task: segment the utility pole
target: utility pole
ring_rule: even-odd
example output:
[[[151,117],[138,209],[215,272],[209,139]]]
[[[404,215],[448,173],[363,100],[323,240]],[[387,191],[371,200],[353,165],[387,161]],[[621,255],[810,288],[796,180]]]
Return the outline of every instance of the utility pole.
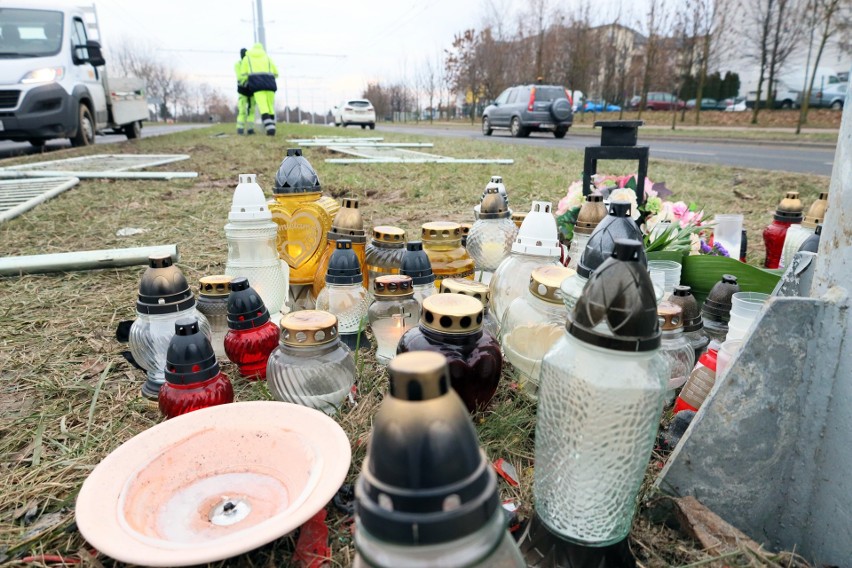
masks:
[[[257,24],[256,26],[257,42],[261,43],[265,51],[266,49],[265,34],[264,19],[263,17],[262,0],[256,0],[256,12]]]

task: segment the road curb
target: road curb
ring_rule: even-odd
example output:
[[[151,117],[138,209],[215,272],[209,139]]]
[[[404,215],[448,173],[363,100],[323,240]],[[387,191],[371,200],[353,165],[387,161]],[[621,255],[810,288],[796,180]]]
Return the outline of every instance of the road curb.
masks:
[[[679,141],[699,143],[769,146],[796,147],[807,147],[821,149],[835,149],[837,143],[804,141],[772,140],[766,140],[746,138],[725,138],[678,136],[666,137],[655,134],[651,135],[643,136],[640,128],[640,136],[639,141],[655,141],[668,142]],[[580,137],[596,138],[599,139],[600,135],[598,131],[580,132],[575,129],[568,134]]]

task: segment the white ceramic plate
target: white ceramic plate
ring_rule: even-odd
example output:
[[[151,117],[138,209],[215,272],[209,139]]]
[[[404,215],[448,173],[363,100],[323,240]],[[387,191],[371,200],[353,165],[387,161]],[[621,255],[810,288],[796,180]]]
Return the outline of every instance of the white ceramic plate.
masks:
[[[335,421],[319,411],[290,403],[261,401],[226,404],[185,414],[157,425],[133,437],[107,456],[92,472],[82,486],[76,502],[76,524],[87,541],[99,551],[118,561],[149,566],[186,566],[222,560],[255,549],[295,530],[325,506],[343,483],[351,461],[351,449],[345,433]]]

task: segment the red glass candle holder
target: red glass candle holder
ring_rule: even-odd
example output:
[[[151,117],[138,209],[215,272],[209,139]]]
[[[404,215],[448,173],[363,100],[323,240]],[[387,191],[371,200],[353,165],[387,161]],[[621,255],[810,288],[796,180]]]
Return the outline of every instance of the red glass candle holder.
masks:
[[[167,381],[161,389],[158,396],[158,404],[160,411],[169,419],[196,410],[222,404],[234,402],[234,393],[229,377],[220,371],[217,375],[203,382],[189,385],[172,384]]]
[[[272,351],[278,346],[279,330],[271,321],[267,321],[259,327],[242,330],[230,329],[225,337],[224,344],[226,353],[229,359],[237,365],[241,375],[253,380],[265,379],[268,359]]]
[[[803,219],[803,206],[798,192],[787,192],[785,196],[777,206],[772,223],[764,229],[763,235],[766,251],[764,264],[766,268],[773,269],[779,268],[787,231],[791,225],[801,223]]]
[[[162,413],[169,418],[211,406],[233,402],[234,396],[232,386],[227,376],[221,372],[210,341],[199,329],[198,319],[192,318],[182,318],[175,323],[175,334],[170,340],[166,355],[166,362],[164,371],[165,381],[158,394],[158,405]]]

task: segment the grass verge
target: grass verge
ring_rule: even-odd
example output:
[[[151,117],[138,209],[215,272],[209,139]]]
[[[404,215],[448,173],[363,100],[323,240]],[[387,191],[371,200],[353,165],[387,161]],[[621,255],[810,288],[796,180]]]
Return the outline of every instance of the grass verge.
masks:
[[[0,297],[4,298],[0,323],[0,489],[0,560],[16,565],[46,564],[41,555],[60,555],[95,567],[112,561],[94,555],[73,526],[73,501],[86,475],[107,454],[135,434],[161,421],[161,417],[138,397],[144,377],[120,356],[126,346],[114,340],[117,323],[134,318],[136,288],[143,268],[134,268],[0,278]],[[268,194],[289,138],[342,133],[325,127],[283,126],[277,138],[233,136],[230,124],[116,145],[58,152],[48,159],[100,153],[188,153],[192,159],[162,169],[199,171],[198,179],[164,181],[90,180],[0,227],[0,255],[15,255],[178,243],[182,254],[181,268],[193,286],[202,275],[223,273],[227,252],[223,229],[238,173],[258,173],[258,181]],[[305,150],[329,195],[360,197],[367,225],[396,224],[416,235],[422,222],[438,219],[472,221],[472,209],[491,173],[503,174],[514,208],[523,209],[534,199],[558,200],[581,171],[582,153],[574,150],[507,147],[498,152],[516,159],[514,166],[452,165],[328,165],[323,160],[331,155],[320,148]],[[651,160],[650,176],[675,191],[673,198],[699,202],[710,212],[743,212],[751,241],[750,260],[762,258],[761,232],[783,191],[796,189],[809,204],[829,181],[822,177]],[[515,465],[521,478],[519,489],[502,484],[503,499],[514,498],[526,516],[532,509],[534,407],[513,390],[511,372],[508,368],[491,409],[474,417],[484,448],[492,460],[502,457]],[[718,561],[673,530],[637,515],[631,544],[643,566],[781,566],[780,561],[743,551]],[[357,477],[374,413],[387,386],[384,370],[366,353],[359,383],[359,402],[337,416],[354,447],[349,482]],[[349,518],[331,507],[329,521],[333,566],[349,566],[354,555]],[[295,542],[289,536],[240,557],[216,565],[286,566]],[[496,151],[488,142],[434,138],[435,153],[460,157],[488,157]],[[233,381],[238,401],[269,398],[264,385],[241,380],[232,364],[223,365]],[[117,229],[134,226],[148,231],[131,237],[116,237]],[[388,140],[419,138],[386,134]],[[36,161],[42,158],[30,156],[16,162]]]

